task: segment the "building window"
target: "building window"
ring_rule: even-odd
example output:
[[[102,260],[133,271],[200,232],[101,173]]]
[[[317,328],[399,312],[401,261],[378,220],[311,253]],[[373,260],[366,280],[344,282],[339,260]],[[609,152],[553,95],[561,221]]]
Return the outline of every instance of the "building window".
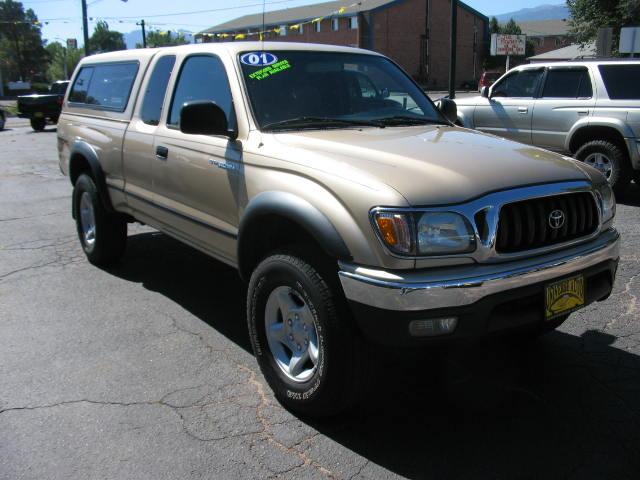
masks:
[[[321,31],[321,20],[317,20],[319,21],[315,22],[315,31],[318,33],[322,32]]]
[[[332,30],[334,31],[338,31],[339,29],[339,18],[333,18],[332,21]]]
[[[357,16],[353,16],[349,18],[349,28],[352,29],[357,29],[358,27],[358,18]]]
[[[280,25],[279,30],[279,35],[282,36],[286,36],[287,32],[287,26],[285,25]]]

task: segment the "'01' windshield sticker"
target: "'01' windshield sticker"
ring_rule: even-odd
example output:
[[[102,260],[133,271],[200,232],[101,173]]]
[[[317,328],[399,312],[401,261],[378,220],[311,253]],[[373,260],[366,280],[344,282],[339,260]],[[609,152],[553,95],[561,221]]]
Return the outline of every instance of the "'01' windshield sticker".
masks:
[[[240,60],[242,63],[251,66],[262,66],[262,67],[274,64],[274,63],[278,62],[277,56],[271,53],[267,52],[252,52],[241,55]]]
[[[275,74],[291,68],[291,65],[288,60],[285,59],[254,72],[249,75],[249,78],[256,80],[261,80],[269,77]]]

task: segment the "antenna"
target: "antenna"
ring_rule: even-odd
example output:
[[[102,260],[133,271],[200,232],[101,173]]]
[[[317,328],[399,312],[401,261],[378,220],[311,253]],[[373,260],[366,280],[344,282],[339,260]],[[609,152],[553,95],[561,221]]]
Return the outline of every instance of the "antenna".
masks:
[[[262,26],[260,34],[260,39],[262,44],[262,48],[261,48],[264,52],[264,46],[265,26],[265,16],[266,0],[263,0],[262,19]]]

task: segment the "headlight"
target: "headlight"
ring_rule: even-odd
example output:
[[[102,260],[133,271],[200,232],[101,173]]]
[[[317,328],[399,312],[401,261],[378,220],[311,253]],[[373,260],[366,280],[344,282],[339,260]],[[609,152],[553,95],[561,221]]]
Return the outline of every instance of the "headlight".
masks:
[[[427,212],[420,217],[417,224],[418,254],[422,255],[464,253],[475,250],[475,236],[471,227],[465,218],[458,214],[450,212]]]
[[[602,222],[603,224],[611,220],[615,216],[616,210],[616,203],[614,194],[609,184],[607,183],[603,183],[598,187],[598,191],[600,203],[602,214]]]
[[[418,256],[454,254],[472,252],[476,247],[474,231],[469,223],[462,215],[452,212],[413,212],[391,211],[374,211],[373,216],[374,224],[379,236],[387,248],[393,252],[405,256]]]

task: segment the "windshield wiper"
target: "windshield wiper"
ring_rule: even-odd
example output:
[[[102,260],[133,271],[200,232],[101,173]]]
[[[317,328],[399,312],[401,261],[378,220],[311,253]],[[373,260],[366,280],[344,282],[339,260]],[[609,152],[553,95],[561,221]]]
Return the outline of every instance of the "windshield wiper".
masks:
[[[262,127],[263,130],[287,129],[304,128],[315,128],[349,126],[371,126],[385,128],[378,121],[374,121],[351,119],[343,119],[327,117],[301,116],[303,117],[298,117],[270,123]]]
[[[386,125],[390,126],[397,125],[421,125],[430,124],[449,125],[448,123],[438,119],[433,119],[417,117],[406,115],[395,115],[393,116],[380,118],[376,118],[374,121],[382,125]]]

